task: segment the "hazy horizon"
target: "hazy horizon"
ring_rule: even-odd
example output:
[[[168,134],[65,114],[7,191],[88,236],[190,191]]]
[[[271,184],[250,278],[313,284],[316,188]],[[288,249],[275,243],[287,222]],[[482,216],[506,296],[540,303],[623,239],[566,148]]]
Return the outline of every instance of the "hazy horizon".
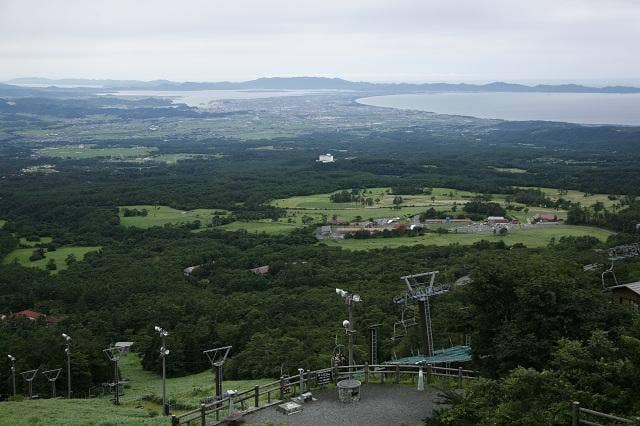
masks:
[[[479,80],[453,79],[445,80],[430,79],[414,80],[352,80],[337,76],[324,76],[294,75],[288,76],[275,75],[271,76],[258,76],[250,80],[265,78],[294,78],[298,77],[303,78],[309,77],[328,78],[336,78],[356,82],[363,82],[384,84],[385,83],[398,83],[419,84],[442,83],[456,84],[461,83],[481,85],[498,82],[527,85],[531,86],[548,84],[549,85],[575,84],[594,87],[615,86],[640,86],[640,78],[618,79],[523,79],[501,80],[497,79]],[[73,80],[92,80],[99,81],[103,80],[126,81],[140,81],[149,82],[155,80],[144,80],[133,78],[125,78],[119,79],[107,77],[105,78],[94,78],[78,76],[74,77],[64,77],[56,78],[40,75],[35,75],[31,76],[22,76],[0,81],[1,82],[10,84],[18,80],[39,79],[56,81]],[[249,80],[245,79],[203,80],[199,81],[189,80],[180,80],[154,79],[183,83],[189,82],[204,83],[231,82],[244,82]]]
[[[481,82],[500,81],[538,83],[640,84],[640,63],[636,44],[640,37],[640,3],[636,0],[610,0],[605,3],[594,0],[515,2],[504,0],[464,0],[453,3],[442,0],[400,0],[392,2],[376,0],[327,1],[323,2],[275,0],[269,2],[241,0],[231,3],[213,3],[202,0],[187,0],[178,3],[164,0],[85,2],[77,0],[5,0],[0,5],[0,82],[20,77],[75,78],[194,81],[241,81],[266,76],[311,76],[338,77],[355,81],[390,82]]]

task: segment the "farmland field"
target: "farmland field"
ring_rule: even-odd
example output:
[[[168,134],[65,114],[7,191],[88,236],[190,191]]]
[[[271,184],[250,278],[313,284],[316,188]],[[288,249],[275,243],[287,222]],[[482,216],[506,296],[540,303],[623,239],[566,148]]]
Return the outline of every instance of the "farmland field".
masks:
[[[323,243],[332,246],[339,246],[351,250],[369,250],[383,248],[390,248],[420,244],[427,245],[444,245],[455,244],[468,245],[483,240],[492,242],[503,241],[508,245],[521,243],[528,247],[546,247],[552,238],[558,240],[563,236],[593,236],[604,242],[613,232],[597,228],[580,226],[559,225],[545,227],[515,230],[504,236],[488,234],[439,234],[431,233],[415,237],[381,238],[335,240],[323,240]]]
[[[29,248],[17,249],[8,254],[2,262],[6,264],[16,261],[21,265],[27,267],[35,267],[41,269],[46,270],[46,264],[52,259],[56,262],[57,269],[50,272],[55,273],[68,268],[65,259],[72,253],[78,260],[82,260],[87,253],[100,250],[101,247],[91,247],[67,246],[58,248],[54,251],[47,251],[44,258],[39,260],[34,261],[28,260],[34,250],[33,248]]]
[[[218,209],[198,209],[186,211],[178,210],[167,206],[163,206],[143,205],[132,205],[128,206],[121,206],[119,209],[120,225],[131,227],[146,228],[168,224],[177,224],[190,223],[198,220],[204,225],[209,222],[216,212],[225,215],[229,212]],[[148,212],[147,216],[136,216],[124,217],[124,208],[141,210],[146,209]]]

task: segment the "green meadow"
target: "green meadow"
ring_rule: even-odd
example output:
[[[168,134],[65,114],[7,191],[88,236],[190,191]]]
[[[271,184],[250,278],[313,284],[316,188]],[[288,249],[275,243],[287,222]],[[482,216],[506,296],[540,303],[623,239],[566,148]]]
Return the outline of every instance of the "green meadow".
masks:
[[[56,262],[57,269],[50,272],[55,273],[67,269],[68,266],[65,261],[70,254],[74,255],[78,261],[82,260],[85,256],[88,253],[100,250],[101,247],[62,246],[53,251],[46,251],[44,259],[32,261],[29,258],[35,250],[32,248],[27,248],[17,249],[8,254],[2,262],[6,264],[16,262],[25,267],[33,267],[45,270],[48,262],[52,259]]]
[[[416,245],[447,245],[454,244],[469,245],[483,240],[493,242],[504,241],[505,244],[510,245],[521,243],[528,247],[543,247],[548,245],[553,237],[557,242],[562,236],[593,236],[604,242],[613,233],[609,231],[598,228],[580,226],[559,225],[543,227],[515,230],[504,236],[489,234],[443,234],[429,233],[421,236],[411,237],[383,238],[332,240],[323,240],[322,243],[332,246],[338,246],[350,250],[367,250]]]
[[[81,144],[79,145],[70,145],[40,149],[36,151],[39,156],[49,157],[75,159],[84,159],[101,157],[118,158],[145,157],[158,150],[154,147],[144,147],[140,146],[124,148],[120,147],[106,148],[97,148],[91,144]]]
[[[20,237],[19,242],[20,246],[31,247],[35,247],[36,245],[43,244],[48,244],[52,242],[54,240],[50,237],[41,237],[36,240],[30,240],[25,237]]]
[[[127,206],[120,206],[119,210],[120,224],[129,227],[148,228],[156,226],[163,226],[166,224],[181,224],[193,222],[197,220],[201,222],[204,227],[217,212],[225,215],[229,212],[218,209],[199,209],[183,211],[166,206],[140,205],[131,205]],[[141,210],[145,208],[148,212],[147,216],[136,216],[124,217],[124,208]]]

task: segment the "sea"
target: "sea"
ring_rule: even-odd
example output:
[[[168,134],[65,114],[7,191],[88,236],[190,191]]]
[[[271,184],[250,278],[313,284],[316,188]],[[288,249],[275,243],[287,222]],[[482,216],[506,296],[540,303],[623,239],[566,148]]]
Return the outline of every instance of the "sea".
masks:
[[[372,106],[411,110],[426,111],[441,114],[516,121],[527,121],[536,120],[598,125],[612,124],[617,125],[640,126],[640,94],[563,93],[480,92],[456,92],[432,93],[402,94],[368,97],[357,99],[359,103]]]

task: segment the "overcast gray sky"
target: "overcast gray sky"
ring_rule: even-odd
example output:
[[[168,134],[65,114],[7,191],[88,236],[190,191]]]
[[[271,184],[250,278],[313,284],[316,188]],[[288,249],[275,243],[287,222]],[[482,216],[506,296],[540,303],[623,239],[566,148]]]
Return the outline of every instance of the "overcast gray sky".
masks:
[[[315,75],[374,81],[485,81],[489,80],[640,81],[640,0],[262,0],[205,1],[201,0],[0,0],[0,80],[24,76],[191,80],[196,81],[240,80],[264,76]]]

